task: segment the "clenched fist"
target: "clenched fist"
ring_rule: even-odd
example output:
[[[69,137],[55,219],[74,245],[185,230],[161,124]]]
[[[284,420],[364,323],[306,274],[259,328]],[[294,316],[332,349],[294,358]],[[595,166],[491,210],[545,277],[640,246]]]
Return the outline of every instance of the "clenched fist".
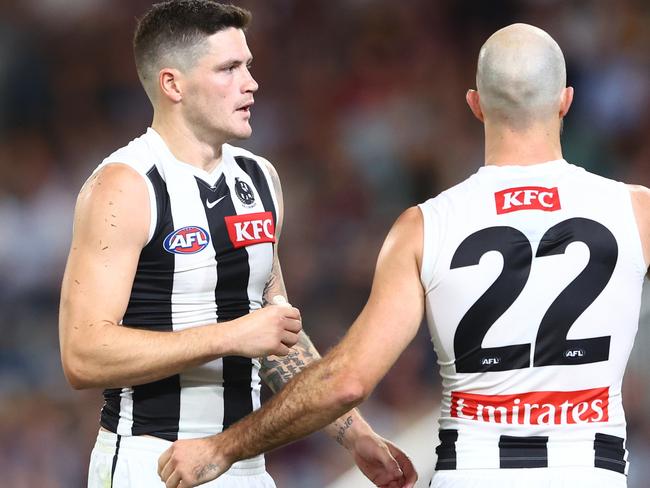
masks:
[[[230,463],[218,455],[215,443],[215,436],[206,438],[176,441],[160,457],[158,463],[158,473],[167,488],[191,488],[215,479],[229,469]]]
[[[285,356],[298,341],[298,334],[302,329],[301,317],[298,309],[289,305],[283,296],[276,296],[273,300],[274,304],[255,311],[245,316],[221,325],[227,329],[228,342],[230,343],[231,355],[237,355],[254,358],[272,355]]]

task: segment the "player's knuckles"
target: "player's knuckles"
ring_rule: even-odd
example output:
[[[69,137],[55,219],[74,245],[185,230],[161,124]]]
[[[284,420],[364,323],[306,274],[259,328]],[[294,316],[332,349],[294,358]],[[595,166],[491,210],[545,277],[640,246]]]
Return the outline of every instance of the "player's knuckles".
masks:
[[[294,319],[286,319],[283,323],[283,328],[287,331],[289,331],[293,333],[298,333],[302,328],[301,322],[298,321]]]

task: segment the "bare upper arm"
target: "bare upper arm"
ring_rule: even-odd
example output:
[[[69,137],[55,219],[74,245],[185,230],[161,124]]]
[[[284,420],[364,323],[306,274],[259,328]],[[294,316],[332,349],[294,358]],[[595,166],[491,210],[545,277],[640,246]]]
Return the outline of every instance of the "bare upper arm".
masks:
[[[140,253],[148,237],[150,216],[148,190],[143,178],[134,169],[122,164],[111,164],[101,169],[86,182],[79,195],[75,210],[72,243],[62,284],[60,318],[61,345],[63,350],[69,340],[83,340],[90,325],[102,321],[117,323],[121,320],[127,305]]]
[[[397,220],[388,235],[379,254],[371,292],[368,302],[346,336],[338,347],[336,354],[341,357],[348,374],[354,374],[369,392],[391,367],[416,334],[422,319],[424,310],[424,292],[420,279],[420,266],[423,243],[423,218],[419,208],[413,207],[403,213]]]
[[[628,185],[631,194],[634,211],[642,243],[646,265],[650,265],[650,189],[639,185]]]

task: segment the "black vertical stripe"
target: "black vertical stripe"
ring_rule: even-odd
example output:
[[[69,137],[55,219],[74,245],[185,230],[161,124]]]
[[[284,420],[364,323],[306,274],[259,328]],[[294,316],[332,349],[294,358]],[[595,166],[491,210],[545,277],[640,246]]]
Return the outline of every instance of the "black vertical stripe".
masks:
[[[163,244],[165,238],[174,228],[170,199],[165,182],[155,167],[148,174],[156,195],[158,221],[151,241],[142,251],[140,258],[129,305],[123,321],[126,325],[166,331],[173,331],[172,308],[172,299],[175,265],[175,255],[165,251]],[[178,436],[180,409],[180,378],[178,374],[161,380],[133,387],[133,435],[151,434],[173,442]]]
[[[174,225],[171,211],[170,198],[167,192],[166,184],[154,166],[147,174],[154,188],[157,205],[157,225],[151,240],[142,250],[139,261],[128,306],[123,319],[124,324],[134,327],[167,331],[172,331],[171,297],[173,288],[173,279],[175,264],[175,255],[164,250],[163,242],[166,236],[174,230]]]
[[[206,211],[212,244],[215,250],[217,266],[217,284],[215,290],[215,299],[219,322],[232,320],[245,315],[249,312],[250,304],[247,291],[250,273],[248,252],[245,247],[235,249],[230,240],[225,222],[225,217],[237,214],[231,198],[224,198],[221,202]],[[252,359],[237,356],[223,357],[224,429],[253,411],[251,387]],[[223,175],[212,188],[200,178],[196,178],[202,201],[208,199],[213,200],[229,195],[230,191]]]
[[[253,159],[242,156],[238,156],[234,158],[240,168],[250,176],[253,183],[257,190],[265,210],[272,212],[274,223],[277,223],[277,219],[276,212],[269,185],[264,173],[259,164]]]
[[[164,225],[167,223],[166,219],[168,216],[171,220],[171,212],[170,201],[165,182],[158,171],[155,165],[147,172],[147,176],[152,184],[154,190],[156,202],[157,216],[156,227],[154,231],[154,236],[160,233]],[[166,236],[167,232],[163,235]]]
[[[158,381],[133,387],[133,420],[132,435],[145,435],[150,434],[169,441],[175,441],[178,437],[180,410],[180,375],[175,375]]]
[[[548,436],[535,436],[521,437],[501,435],[499,442],[499,448],[500,468],[531,468],[548,467],[548,453],[547,448]]]
[[[120,398],[121,388],[110,388],[104,390],[103,394],[104,398],[104,404],[101,411],[100,424],[102,426],[110,432],[117,433],[118,425],[119,421],[120,406],[121,396]]]
[[[111,472],[110,487],[112,488],[113,486],[113,480],[116,469],[121,439],[121,435],[117,435],[117,437],[115,451],[112,462]]]
[[[456,444],[458,437],[458,430],[454,429],[439,429],[439,437],[440,443],[436,448],[437,460],[435,470],[455,470],[457,463]]]
[[[624,474],[626,465],[625,456],[626,451],[624,447],[624,439],[619,437],[600,433],[596,433],[594,442],[595,460],[595,467],[606,469]]]

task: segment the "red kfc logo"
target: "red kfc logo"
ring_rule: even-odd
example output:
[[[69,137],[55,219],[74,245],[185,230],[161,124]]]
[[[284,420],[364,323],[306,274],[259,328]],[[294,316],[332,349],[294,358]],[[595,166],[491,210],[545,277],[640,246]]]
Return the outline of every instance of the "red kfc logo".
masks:
[[[554,211],[561,209],[559,195],[557,187],[552,188],[536,187],[518,187],[503,190],[495,193],[495,198],[497,214],[503,214],[520,210],[531,210]]]
[[[270,212],[245,214],[225,217],[225,220],[229,236],[234,248],[239,248],[254,244],[269,242],[271,243],[275,242],[275,228],[272,213]]]

